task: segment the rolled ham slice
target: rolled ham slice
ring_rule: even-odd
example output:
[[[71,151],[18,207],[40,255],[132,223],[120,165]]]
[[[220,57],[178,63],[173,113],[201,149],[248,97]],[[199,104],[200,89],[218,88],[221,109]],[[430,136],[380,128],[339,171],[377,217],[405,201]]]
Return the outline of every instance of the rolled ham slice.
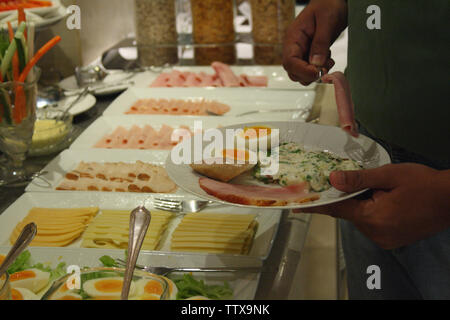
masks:
[[[207,178],[199,178],[199,186],[207,193],[224,201],[243,205],[266,206],[284,206],[293,203],[304,203],[319,199],[319,195],[309,192],[307,183],[298,184],[287,187],[279,187],[275,188],[251,185],[242,185],[226,183]]]
[[[211,65],[212,67],[216,72],[221,81],[223,86],[228,87],[239,87],[240,83],[239,79],[233,72],[229,66],[223,63],[219,62],[213,62]]]
[[[335,94],[338,113],[341,128],[352,136],[357,137],[359,136],[357,125],[355,120],[354,109],[354,105],[351,97],[350,86],[345,76],[342,72],[333,72],[335,73],[327,74],[321,78],[325,83],[333,83],[335,90]]]

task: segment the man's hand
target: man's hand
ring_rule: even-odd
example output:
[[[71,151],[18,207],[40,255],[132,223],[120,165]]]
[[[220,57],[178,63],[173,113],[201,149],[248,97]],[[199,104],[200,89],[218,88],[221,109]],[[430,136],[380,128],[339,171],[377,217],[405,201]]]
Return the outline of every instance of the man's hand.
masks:
[[[419,164],[405,163],[406,164],[387,165],[379,168],[357,171],[349,171],[333,172],[330,176],[330,182],[336,188],[345,192],[354,192],[368,188],[372,189],[372,194],[369,199],[359,200],[355,198],[330,205],[304,210],[313,213],[320,213],[352,221],[359,230],[381,247],[385,249],[392,249],[407,245],[442,231],[450,227],[450,171],[439,171]]]
[[[287,31],[284,43],[283,60],[283,65],[287,72],[291,80],[299,82],[305,86],[318,79],[318,67],[324,68],[327,72],[333,67],[334,62],[330,57],[330,47],[347,25],[347,5],[345,0],[312,0],[308,6],[303,10],[290,26]]]

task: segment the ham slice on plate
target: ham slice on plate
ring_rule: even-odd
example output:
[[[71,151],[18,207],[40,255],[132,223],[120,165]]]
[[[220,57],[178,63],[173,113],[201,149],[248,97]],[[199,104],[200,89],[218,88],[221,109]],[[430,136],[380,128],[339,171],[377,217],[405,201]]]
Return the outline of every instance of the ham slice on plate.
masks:
[[[354,137],[358,137],[358,131],[357,126],[355,120],[354,109],[354,105],[351,97],[350,86],[347,80],[342,72],[333,72],[335,73],[328,74],[322,77],[322,81],[329,83],[333,83],[335,89],[335,93],[338,112],[340,124],[342,129]]]
[[[304,203],[319,199],[319,195],[314,193],[309,193],[308,187],[307,183],[300,184],[287,187],[280,187],[274,188],[262,186],[248,185],[242,185],[226,183],[207,178],[199,178],[199,186],[207,193],[220,199],[228,202],[245,205],[262,206],[285,206],[291,203]]]
[[[239,87],[240,83],[239,79],[233,72],[229,66],[223,63],[219,62],[213,62],[211,65],[212,67],[216,72],[218,76],[221,80],[223,86],[228,87]]]

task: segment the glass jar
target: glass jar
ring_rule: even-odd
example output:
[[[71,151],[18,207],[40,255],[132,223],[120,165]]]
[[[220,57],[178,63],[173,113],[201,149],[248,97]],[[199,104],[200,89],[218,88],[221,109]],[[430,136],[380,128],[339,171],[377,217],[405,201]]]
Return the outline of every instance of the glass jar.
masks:
[[[288,27],[295,18],[295,0],[250,0],[252,15],[252,24],[253,26],[252,33],[254,44],[254,58],[256,64],[267,65],[282,64],[282,53],[284,36]]]
[[[230,64],[234,64],[236,59],[235,45],[234,16],[234,0],[191,0],[191,5],[193,25],[193,38],[195,46],[195,62],[199,65],[208,65],[215,61],[219,61]]]
[[[178,36],[176,26],[176,11],[175,6],[176,0],[135,0],[136,39],[138,50],[138,55],[141,66],[161,66],[165,64],[176,64],[178,61]]]

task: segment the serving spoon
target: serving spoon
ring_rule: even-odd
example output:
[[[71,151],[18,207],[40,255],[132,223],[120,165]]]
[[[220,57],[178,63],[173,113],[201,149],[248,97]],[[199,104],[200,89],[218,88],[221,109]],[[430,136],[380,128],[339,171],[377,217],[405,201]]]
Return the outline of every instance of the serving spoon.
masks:
[[[34,238],[37,232],[37,227],[35,223],[30,223],[24,227],[15,243],[4,260],[4,261],[0,267],[0,277],[6,272],[11,265],[29,244]]]
[[[141,206],[134,209],[131,213],[130,217],[129,236],[128,247],[127,262],[124,277],[122,290],[121,295],[121,300],[128,300],[129,292],[134,271],[139,253],[149,226],[151,221],[151,214],[145,207]]]

